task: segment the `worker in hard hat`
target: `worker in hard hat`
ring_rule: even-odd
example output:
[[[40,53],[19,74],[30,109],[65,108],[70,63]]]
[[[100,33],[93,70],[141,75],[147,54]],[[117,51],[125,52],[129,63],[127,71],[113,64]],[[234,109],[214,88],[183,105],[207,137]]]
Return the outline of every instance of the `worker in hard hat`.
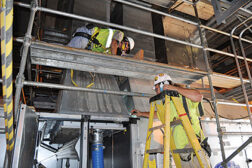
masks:
[[[199,91],[191,89],[183,88],[179,86],[174,84],[170,76],[166,74],[159,74],[155,76],[153,88],[157,94],[165,90],[173,90],[178,92],[181,102],[182,102],[189,119],[192,125],[194,131],[201,145],[204,150],[199,153],[202,159],[201,159],[205,168],[210,166],[209,158],[211,155],[211,151],[210,147],[207,142],[207,138],[204,135],[200,123],[200,118],[203,114],[203,110],[201,102],[203,97]],[[177,149],[190,148],[188,137],[187,139],[186,133],[182,125],[177,125],[172,127],[171,126],[172,131],[172,135],[174,139],[175,143]],[[197,159],[195,153],[180,153],[181,163],[182,167],[200,167]],[[164,112],[165,114],[164,100],[157,100],[156,104],[157,110],[155,113],[155,117],[158,118],[164,125]],[[171,122],[179,118],[178,113],[177,115],[176,109],[172,101],[170,102],[171,107],[170,120]],[[134,114],[140,117],[149,117],[149,112],[141,112],[136,110],[132,110],[132,114]]]
[[[128,54],[133,49],[135,44],[134,41],[131,37],[125,37],[124,33],[122,31],[114,29],[109,28],[105,28],[95,27],[91,24],[88,24],[88,25],[81,27],[77,29],[68,45],[70,47],[86,49],[94,51],[94,52],[105,53],[116,55],[123,55],[121,56]]]

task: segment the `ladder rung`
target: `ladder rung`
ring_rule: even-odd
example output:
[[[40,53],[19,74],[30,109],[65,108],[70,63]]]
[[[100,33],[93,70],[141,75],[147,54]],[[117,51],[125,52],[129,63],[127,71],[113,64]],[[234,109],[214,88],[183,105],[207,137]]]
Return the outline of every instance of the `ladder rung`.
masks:
[[[146,153],[152,154],[159,153],[163,153],[164,151],[164,149],[163,148],[160,148],[156,149],[151,149],[146,151]]]
[[[170,126],[174,126],[177,125],[182,124],[181,120],[174,120],[176,121],[172,121],[170,124]]]
[[[164,124],[154,127],[150,128],[149,131],[154,131],[154,130],[163,128],[165,125],[166,124]]]
[[[173,153],[189,153],[194,152],[193,148],[185,148],[183,149],[179,149],[173,150]]]
[[[182,124],[181,120],[176,120],[171,122],[170,121],[170,126],[174,126],[177,125]],[[165,124],[160,125],[155,127],[150,128],[149,131],[153,131],[157,129],[161,129],[161,128],[165,127]]]

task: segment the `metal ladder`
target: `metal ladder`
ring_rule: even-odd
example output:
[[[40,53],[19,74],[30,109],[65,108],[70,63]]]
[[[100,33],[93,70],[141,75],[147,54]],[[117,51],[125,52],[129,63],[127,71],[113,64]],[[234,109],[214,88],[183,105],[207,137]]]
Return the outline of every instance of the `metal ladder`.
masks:
[[[150,99],[150,110],[148,126],[146,141],[144,157],[143,168],[148,168],[149,159],[149,155],[155,153],[164,153],[163,162],[163,168],[169,168],[170,162],[170,150],[175,163],[177,168],[181,168],[181,161],[179,153],[189,153],[193,152],[195,153],[201,168],[205,168],[198,152],[202,150],[201,146],[198,140],[188,117],[181,101],[180,101],[178,92],[174,91],[168,91],[166,90],[151,98]],[[171,126],[179,125],[181,123],[183,127],[191,144],[192,148],[176,149],[175,143],[171,133]],[[156,104],[156,100],[161,100],[165,97],[165,120],[164,118],[165,123],[159,126],[153,127],[153,122]],[[160,149],[150,149],[151,140],[151,136],[154,130],[164,128],[163,134],[164,136],[164,147]],[[170,113],[170,104],[171,100],[173,102],[177,111],[179,117],[177,120],[170,122],[170,115],[166,115]]]

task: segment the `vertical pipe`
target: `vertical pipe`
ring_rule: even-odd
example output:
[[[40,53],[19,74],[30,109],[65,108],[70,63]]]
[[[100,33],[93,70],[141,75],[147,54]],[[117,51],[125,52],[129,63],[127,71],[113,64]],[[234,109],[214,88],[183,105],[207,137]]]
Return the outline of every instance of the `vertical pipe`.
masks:
[[[245,65],[246,69],[250,82],[251,90],[252,88],[252,79],[248,63],[246,59],[246,56],[245,51],[243,46],[242,41],[241,39],[245,31],[246,31],[252,27],[252,25],[250,25],[250,26],[242,30],[242,31],[239,36],[239,42],[243,58],[244,58]]]
[[[247,19],[246,20],[235,27],[233,28],[230,34],[231,45],[232,47],[233,53],[235,57],[236,67],[237,65],[238,72],[240,79],[243,92],[246,104],[248,114],[251,126],[252,128],[252,117],[249,105],[248,96],[247,97],[246,87],[245,87],[243,79],[241,70],[239,62],[236,51],[236,48],[234,43],[233,36],[234,33],[237,28],[243,25],[248,21],[252,19],[252,17],[250,17]]]
[[[23,46],[22,55],[20,66],[19,73],[16,78],[16,84],[15,101],[15,106],[14,111],[15,109],[15,113],[16,119],[19,115],[18,114],[20,96],[21,94],[21,90],[23,86],[24,75],[25,67],[27,59],[28,52],[31,42],[31,38],[32,29],[36,12],[37,10],[37,0],[33,0],[31,3],[31,11],[28,26],[27,31],[25,35]]]
[[[217,108],[217,104],[216,99],[212,82],[211,75],[212,71],[210,67],[207,54],[206,49],[205,50],[207,44],[206,43],[203,38],[203,36],[200,25],[201,25],[201,23],[199,19],[197,8],[196,4],[193,4],[193,8],[194,8],[195,15],[198,21],[198,25],[197,25],[199,33],[201,44],[203,48],[203,52],[204,60],[206,65],[206,69],[208,73],[207,75],[210,87],[212,101],[213,101],[214,110],[215,114],[217,129],[219,140],[222,156],[222,160],[225,160],[225,156],[224,145],[222,137],[222,130],[221,130],[219,118]],[[226,164],[223,166],[226,168]],[[195,2],[195,0],[192,1]]]
[[[109,22],[110,22],[110,16],[111,4],[111,0],[106,0],[106,21]]]
[[[94,131],[93,139],[92,150],[92,167],[95,168],[104,168],[104,164],[103,149],[103,132],[100,130],[98,129]]]

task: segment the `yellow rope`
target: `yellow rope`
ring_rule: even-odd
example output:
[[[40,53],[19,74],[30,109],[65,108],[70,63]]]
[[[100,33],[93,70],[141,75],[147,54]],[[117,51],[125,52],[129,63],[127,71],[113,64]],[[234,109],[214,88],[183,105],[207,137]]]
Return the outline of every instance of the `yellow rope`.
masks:
[[[96,75],[91,73],[91,72],[89,72],[92,78],[92,82],[85,87],[87,88],[91,88],[94,84],[95,76]],[[71,80],[73,85],[77,87],[79,87],[77,83],[73,80],[74,71],[71,69]]]
[[[78,87],[78,86],[74,80],[73,81],[73,76],[74,72],[71,68],[71,78],[72,84],[77,87]]]

